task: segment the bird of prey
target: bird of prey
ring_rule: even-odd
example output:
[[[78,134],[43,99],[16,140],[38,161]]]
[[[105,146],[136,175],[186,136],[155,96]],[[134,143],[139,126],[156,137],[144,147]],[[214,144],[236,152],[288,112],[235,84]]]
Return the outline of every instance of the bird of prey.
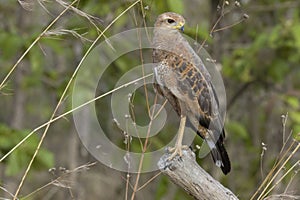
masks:
[[[231,169],[230,161],[224,145],[224,141],[225,134],[219,110],[219,104],[215,89],[211,81],[211,77],[204,65],[202,61],[186,40],[181,34],[185,23],[185,19],[181,15],[170,12],[159,15],[154,25],[153,48],[154,78],[154,87],[157,93],[166,98],[180,117],[180,123],[177,140],[174,148],[170,149],[172,153],[169,159],[173,159],[177,155],[182,156],[182,149],[187,147],[182,142],[185,126],[189,126],[200,136],[205,140],[210,148],[212,157],[216,165],[221,168],[224,174],[227,174]]]

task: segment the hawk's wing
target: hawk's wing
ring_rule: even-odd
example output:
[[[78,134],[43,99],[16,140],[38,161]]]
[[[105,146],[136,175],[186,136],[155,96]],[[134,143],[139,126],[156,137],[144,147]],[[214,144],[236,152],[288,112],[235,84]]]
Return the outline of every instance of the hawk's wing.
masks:
[[[214,93],[212,90],[211,84],[194,64],[179,56],[169,52],[164,54],[164,60],[157,64],[154,71],[155,73],[155,78],[157,83],[160,87],[155,86],[159,92],[168,99],[171,104],[179,114],[184,114],[186,115],[195,131],[199,131],[201,137],[205,138],[205,132],[198,130],[200,125],[208,130],[211,120],[216,117],[216,114],[213,105],[215,105],[216,100],[215,99]],[[180,103],[181,109],[177,109]],[[182,111],[179,113],[178,110]]]

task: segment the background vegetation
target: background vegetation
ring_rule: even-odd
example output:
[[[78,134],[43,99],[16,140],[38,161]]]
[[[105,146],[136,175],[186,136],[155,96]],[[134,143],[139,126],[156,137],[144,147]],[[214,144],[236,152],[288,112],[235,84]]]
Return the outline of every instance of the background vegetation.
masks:
[[[105,33],[106,37],[128,29],[153,25],[154,21],[159,14],[168,11],[181,13],[187,20],[185,33],[204,45],[220,67],[227,93],[227,112],[226,123],[227,137],[226,144],[232,163],[232,172],[226,177],[221,174],[220,170],[212,166],[211,158],[200,159],[199,164],[242,199],[249,199],[257,191],[257,195],[252,199],[263,198],[262,192],[270,197],[277,195],[294,198],[300,195],[299,162],[300,104],[300,0],[224,1],[177,0],[157,1],[153,0],[135,1],[82,0],[73,2],[73,7],[66,9],[71,2],[58,0],[54,1],[33,0],[5,1],[0,3],[0,126],[0,197],[12,199],[15,194],[26,199],[126,199],[131,197],[134,185],[143,186],[134,194],[136,199],[190,199],[187,194],[157,172],[141,174],[137,182],[137,174],[127,174],[113,170],[95,161],[84,148],[77,135],[71,115],[67,115],[49,126],[36,130],[37,127],[53,118],[53,110],[55,117],[71,109],[70,90],[64,91],[83,55],[103,30],[109,26]],[[98,87],[100,95],[112,89],[120,76],[141,62],[138,52],[134,52],[117,60],[106,72]],[[114,125],[109,108],[110,96],[97,101],[99,120],[113,142],[126,150],[125,135]],[[144,90],[140,90],[132,101],[135,106],[134,111],[138,124],[146,123],[149,119],[145,110]],[[171,136],[165,134],[152,140],[154,147],[165,143]],[[135,139],[130,145],[133,150],[141,151],[139,144]],[[30,136],[20,146],[9,153],[30,132]],[[175,132],[170,128],[166,127],[165,132]],[[202,142],[197,138],[195,144]],[[264,185],[258,190],[265,179]],[[103,35],[99,40],[105,40]],[[32,159],[36,152],[36,159]]]

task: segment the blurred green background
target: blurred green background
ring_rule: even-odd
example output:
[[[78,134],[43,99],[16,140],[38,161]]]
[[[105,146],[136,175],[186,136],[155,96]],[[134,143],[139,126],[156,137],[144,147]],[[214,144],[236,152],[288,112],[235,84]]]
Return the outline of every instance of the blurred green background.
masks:
[[[232,172],[224,177],[219,169],[214,167],[210,157],[199,160],[201,166],[242,199],[249,199],[272,167],[287,137],[292,134],[286,145],[296,138],[300,128],[300,0],[252,0],[230,1],[170,0],[164,1],[146,0],[138,3],[115,22],[105,33],[106,37],[137,27],[152,26],[157,16],[166,11],[178,12],[186,18],[185,33],[200,43],[206,40],[205,47],[220,68],[225,85],[227,97],[227,113],[225,125],[227,135],[226,144],[232,163]],[[135,1],[121,0],[113,1],[82,0],[74,4],[75,9],[68,11],[46,32],[21,61],[0,91],[0,156],[3,156],[31,131],[49,119],[77,65],[86,51],[99,34],[94,25],[102,30]],[[69,115],[52,124],[18,197],[25,196],[61,176],[59,180],[32,195],[26,199],[126,199],[126,173],[118,172],[99,163],[88,170],[76,171],[68,174],[69,170],[96,160],[85,149],[78,138],[72,117]],[[64,9],[62,1],[36,1],[32,0],[18,1],[3,0],[0,4],[0,76],[1,82],[22,54],[42,32]],[[15,151],[0,163],[0,197],[11,198],[7,191],[14,193],[43,133],[43,129],[36,133]],[[135,195],[137,199],[165,199],[170,200],[191,199],[185,192],[169,181],[167,177],[160,175]],[[105,73],[98,86],[99,95],[113,89],[119,77],[133,67],[141,64],[139,52],[133,52],[116,60]],[[110,107],[110,95],[97,101],[99,122],[104,126],[109,138],[118,146],[125,149],[124,136],[113,121]],[[299,166],[292,170],[275,188],[272,194],[300,194]],[[132,100],[132,114],[136,119],[136,124],[146,124],[149,120],[147,113],[144,89],[140,88]],[[152,138],[150,148],[162,147],[173,136],[168,134],[177,130],[169,124],[158,137]],[[57,116],[71,109],[70,89],[56,115]],[[287,164],[281,174],[285,173],[300,157],[298,151]],[[131,151],[141,152],[139,139],[133,139],[130,145]],[[141,174],[140,186],[158,172]],[[153,103],[154,96],[152,87],[149,86],[149,102]],[[145,61],[151,62],[151,51],[145,52]],[[283,122],[288,112],[286,127],[283,135]],[[134,185],[136,174],[132,174],[129,181]],[[215,28],[216,32],[211,32],[213,26],[219,18],[221,19]],[[197,138],[194,144],[200,144],[201,140]],[[171,108],[168,114],[174,114]],[[129,195],[133,191],[129,188]]]

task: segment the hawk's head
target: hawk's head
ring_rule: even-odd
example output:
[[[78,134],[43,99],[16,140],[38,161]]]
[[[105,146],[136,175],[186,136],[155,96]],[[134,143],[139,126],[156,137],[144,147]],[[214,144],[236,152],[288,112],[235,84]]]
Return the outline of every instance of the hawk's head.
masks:
[[[167,12],[158,16],[158,17],[155,23],[155,27],[164,28],[172,29],[173,30],[175,29],[183,31],[184,29],[185,19],[180,15],[176,13],[171,12]]]

